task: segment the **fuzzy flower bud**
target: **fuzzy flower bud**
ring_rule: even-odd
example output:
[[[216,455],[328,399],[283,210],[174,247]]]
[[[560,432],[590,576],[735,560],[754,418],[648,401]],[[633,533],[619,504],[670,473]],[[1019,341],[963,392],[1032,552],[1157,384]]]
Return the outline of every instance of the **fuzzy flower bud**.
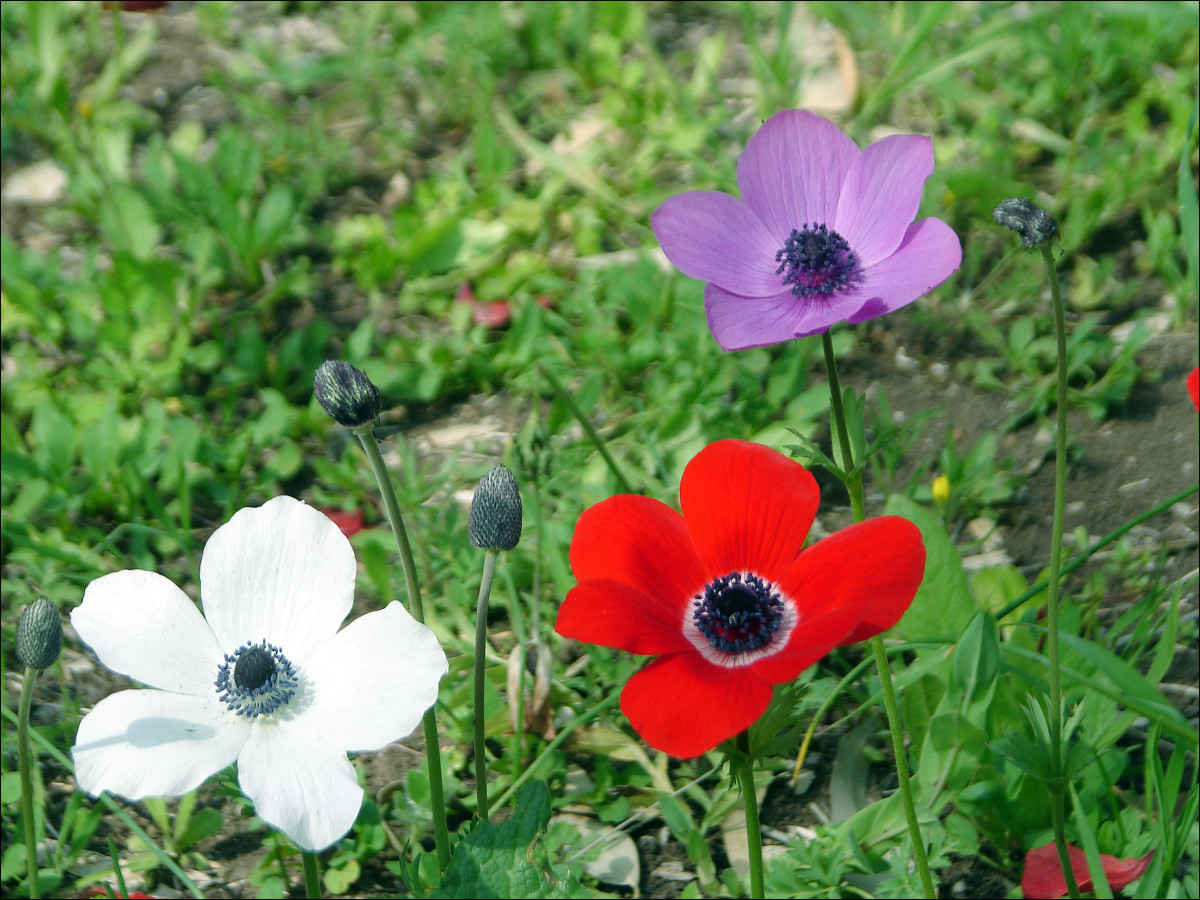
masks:
[[[1050,214],[1026,198],[1011,198],[1000,202],[993,210],[993,218],[997,223],[1014,231],[1020,236],[1027,248],[1032,248],[1053,240],[1058,234],[1058,225]]]
[[[376,387],[362,371],[347,363],[340,361],[326,361],[317,369],[314,380],[314,392],[323,409],[340,424],[349,428],[357,428],[371,423],[378,417],[380,410],[380,394]]]
[[[25,606],[18,621],[15,644],[17,656],[26,666],[37,669],[46,669],[59,657],[62,641],[62,627],[61,618],[54,604],[46,598],[42,597]]]
[[[469,514],[468,533],[471,544],[475,547],[490,550],[512,550],[519,541],[522,525],[522,502],[513,473],[506,466],[498,465],[489,470],[480,481],[473,496]]]

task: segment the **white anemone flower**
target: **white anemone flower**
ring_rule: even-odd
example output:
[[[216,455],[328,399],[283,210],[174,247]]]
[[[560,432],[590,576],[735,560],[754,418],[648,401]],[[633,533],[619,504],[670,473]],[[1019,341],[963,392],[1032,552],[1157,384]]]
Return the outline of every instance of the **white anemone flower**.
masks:
[[[78,785],[93,797],[105,791],[128,799],[185,794],[236,760],[240,785],[262,819],[309,852],[326,848],[350,831],[364,796],[346,752],[376,750],[411,733],[437,698],[439,682],[449,666],[434,633],[395,602],[338,630],[352,606],[356,564],[351,543],[323,513],[290,497],[278,497],[257,508],[241,509],[207,542],[199,571],[204,615],[180,589],[158,572],[124,570],[93,580],[70,620],[76,631],[106,666],[154,689],[127,689],[105,698],[82,719],[73,751]]]

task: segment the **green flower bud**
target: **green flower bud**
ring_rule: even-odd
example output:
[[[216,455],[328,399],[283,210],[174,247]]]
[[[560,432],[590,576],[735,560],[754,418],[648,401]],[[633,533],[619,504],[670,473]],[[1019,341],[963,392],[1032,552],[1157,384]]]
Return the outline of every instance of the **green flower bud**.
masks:
[[[18,621],[16,636],[16,653],[21,662],[31,668],[46,669],[58,658],[62,643],[62,625],[61,618],[54,604],[46,598],[42,597],[25,606]]]
[[[380,410],[380,394],[376,387],[362,371],[347,363],[340,361],[326,361],[316,371],[314,379],[314,392],[323,409],[340,424],[349,428],[357,428],[371,423],[378,417]]]
[[[473,546],[489,550],[512,550],[519,541],[522,525],[522,502],[514,476],[506,466],[498,465],[488,471],[480,481],[473,496],[469,515],[468,530],[469,539]]]
[[[1058,225],[1050,214],[1026,198],[1009,198],[1000,203],[993,209],[993,217],[996,222],[1018,233],[1028,249],[1032,248],[1052,240],[1058,236]]]

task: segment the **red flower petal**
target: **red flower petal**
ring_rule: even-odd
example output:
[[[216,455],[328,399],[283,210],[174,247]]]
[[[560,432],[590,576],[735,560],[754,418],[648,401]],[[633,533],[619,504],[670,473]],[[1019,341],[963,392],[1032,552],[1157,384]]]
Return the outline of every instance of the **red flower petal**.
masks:
[[[926,555],[920,531],[912,522],[897,516],[885,516],[853,524],[805,550],[798,564],[798,571],[808,571],[804,594],[812,594],[814,584],[828,584],[828,602],[851,602],[851,597],[861,597],[869,602],[859,626],[841,643],[846,644],[867,639],[894,626],[908,609],[923,579]]]
[[[727,669],[712,665],[695,652],[660,657],[635,674],[627,684],[621,695],[621,708],[639,735],[654,748],[680,758],[694,757],[715,748],[719,743],[745,730],[763,714],[772,699],[772,687],[742,669]]]
[[[1200,411],[1200,366],[1191,372],[1187,377],[1186,382],[1187,389],[1198,411]]]
[[[608,579],[622,582],[676,606],[680,621],[690,599],[702,590],[706,579],[699,559],[692,545],[682,516],[659,501],[634,495],[617,495],[592,506],[581,515],[571,542],[570,557],[573,574],[581,582],[597,579]]]
[[[751,571],[771,580],[777,580],[797,556],[809,531],[819,503],[819,490],[813,476],[796,462],[765,446],[743,441],[725,440],[709,445],[692,459],[685,469],[680,487],[681,504],[687,527],[709,580],[735,571]]]
[[[800,620],[793,631],[785,648],[774,654],[750,664],[750,668],[755,676],[771,684],[783,683],[795,679],[804,670],[819,660],[835,647],[847,642],[847,636],[860,621],[866,604],[865,598],[863,602],[836,606]]]
[[[621,582],[603,579],[592,579],[581,583],[569,591],[557,614],[555,630],[563,636],[644,655],[685,652],[693,649],[681,631],[683,611],[674,603]]]
[[[1050,900],[1066,895],[1068,891],[1055,844],[1051,843],[1030,851],[1026,855],[1024,872],[1021,884],[1023,897],[1027,900]],[[1101,865],[1113,891],[1118,891],[1140,878],[1147,869],[1154,854],[1153,850],[1139,859],[1122,860],[1106,854],[1100,854]],[[1067,845],[1068,855],[1080,892],[1091,892],[1095,888],[1089,875],[1085,852],[1072,845]]]

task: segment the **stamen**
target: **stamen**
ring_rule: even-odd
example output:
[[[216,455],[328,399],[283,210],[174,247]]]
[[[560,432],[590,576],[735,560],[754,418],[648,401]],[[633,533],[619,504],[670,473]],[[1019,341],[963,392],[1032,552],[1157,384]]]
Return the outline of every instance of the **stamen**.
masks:
[[[828,296],[849,286],[857,273],[858,259],[842,236],[825,225],[805,223],[800,230],[793,229],[783,248],[778,251],[774,259],[781,264],[775,273],[783,275],[783,285],[791,285],[791,291],[796,297]]]
[[[262,641],[254,645],[249,642],[225,657],[218,670],[218,676],[215,682],[219,698],[230,710],[242,715],[254,717],[271,714],[287,704],[295,694],[300,682],[293,666],[278,647]]]
[[[750,573],[734,572],[716,579],[694,598],[692,619],[696,627],[713,648],[724,653],[737,654],[755,650],[767,644],[779,628],[784,615],[784,604],[779,594],[764,580]]]

